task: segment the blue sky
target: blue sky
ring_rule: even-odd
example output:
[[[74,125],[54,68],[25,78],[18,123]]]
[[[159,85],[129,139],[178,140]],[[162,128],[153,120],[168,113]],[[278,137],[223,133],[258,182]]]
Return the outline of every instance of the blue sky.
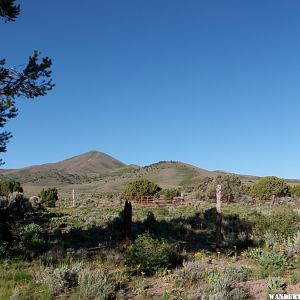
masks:
[[[33,50],[37,49],[53,59],[53,77],[56,87],[46,96],[32,101],[18,99],[19,116],[10,121],[5,129],[11,130],[14,136],[8,145],[8,152],[2,155],[6,163],[5,168],[14,168],[60,160],[91,150],[98,150],[109,154],[125,162],[144,165],[161,160],[179,160],[211,170],[220,169],[238,173],[261,175],[274,175],[291,178],[300,178],[299,140],[300,80],[300,1],[255,0],[247,1],[234,0],[186,1],[171,0],[83,1],[21,1],[21,14],[15,23],[0,24],[1,46],[1,57],[7,58],[7,65],[19,65],[25,62]]]

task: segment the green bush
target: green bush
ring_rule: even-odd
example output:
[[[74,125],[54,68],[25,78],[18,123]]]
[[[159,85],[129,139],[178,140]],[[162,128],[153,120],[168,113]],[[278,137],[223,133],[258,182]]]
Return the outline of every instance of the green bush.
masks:
[[[146,234],[140,235],[126,250],[124,254],[126,262],[129,266],[138,272],[142,272],[148,275],[152,275],[160,269],[165,268],[171,268],[175,266],[179,261],[180,257],[176,250],[173,246],[167,244],[163,241],[152,238],[147,232]]]
[[[55,207],[56,202],[58,199],[58,190],[55,188],[50,188],[46,189],[41,189],[43,190],[39,193],[38,197],[41,198],[42,202],[42,204],[48,207]]]
[[[45,250],[46,246],[46,242],[42,239],[40,235],[41,231],[41,227],[34,223],[32,223],[27,225],[23,228],[23,232],[21,236],[21,239],[19,247],[22,249],[24,255],[27,256],[31,257],[35,256]]]
[[[235,300],[241,300],[249,298],[248,292],[244,288],[237,285],[237,282],[248,280],[248,276],[249,270],[246,274],[244,270],[240,271],[240,270],[232,267],[219,270],[214,270],[207,273],[206,284],[202,284],[198,286],[198,288],[193,289],[189,292],[188,299],[194,300],[203,299],[212,299]]]
[[[300,231],[298,231],[296,235],[293,237],[289,237],[286,244],[285,249],[285,254],[286,254],[288,258],[292,258],[295,254],[296,255],[300,254]]]
[[[158,194],[161,190],[161,189],[157,184],[146,179],[140,179],[142,180],[138,180],[128,183],[128,184],[124,191],[122,195],[122,198],[126,199],[130,199],[131,197],[138,196],[154,196]]]
[[[7,197],[14,192],[23,192],[23,189],[21,185],[18,181],[10,179],[4,179],[0,181],[0,195],[3,196]]]
[[[261,179],[251,187],[250,194],[251,196],[256,197],[262,200],[270,200],[273,195],[280,197],[290,196],[291,194],[291,190],[284,179],[281,179],[274,176],[269,176]]]
[[[269,250],[267,251],[260,248],[254,248],[246,251],[245,250],[245,255],[250,258],[257,261],[261,267],[265,270],[284,270],[289,267],[290,267],[290,264],[287,257],[283,254],[274,250]]]
[[[177,280],[184,282],[195,283],[203,279],[207,268],[207,264],[204,262],[200,260],[195,260],[191,261],[184,261],[183,264],[182,268],[176,269],[175,275]]]
[[[161,191],[159,192],[161,193],[159,193],[162,198],[171,200],[175,197],[179,197],[181,194],[181,190],[178,188],[172,188],[170,189],[165,189]]]
[[[9,250],[9,248],[8,243],[5,242],[1,242],[0,240],[0,259],[4,259],[7,258]]]
[[[79,279],[79,293],[80,299],[101,300],[115,299],[115,295],[117,290],[117,283],[113,276],[107,272],[103,270],[84,270],[80,272]]]
[[[292,196],[296,198],[300,198],[300,185],[296,185],[298,186],[294,186],[291,188],[291,192]]]
[[[216,189],[217,185],[222,185],[222,200],[228,202],[235,201],[243,195],[248,193],[247,186],[243,185],[240,179],[237,175],[231,174],[229,175],[219,175],[213,178],[205,177],[199,180],[198,186],[194,189],[197,199],[202,200],[215,200],[216,196]]]
[[[69,266],[65,265],[56,268],[48,267],[36,274],[36,278],[38,282],[46,283],[50,287],[53,298],[57,296],[66,290],[78,286],[79,280],[79,274],[82,272],[83,268],[81,263],[77,263],[69,267]]]
[[[253,218],[252,220],[254,224],[252,231],[255,238],[259,240],[264,240],[264,235],[267,233],[272,233],[276,235],[279,240],[285,240],[289,237],[291,237],[295,235],[297,231],[297,227],[300,219],[298,215],[294,211],[289,209],[289,210],[280,211],[274,213],[269,216],[258,216]]]
[[[268,289],[267,294],[285,294],[286,292],[287,284],[281,279],[280,278],[276,279],[269,278],[267,289]]]
[[[263,252],[261,256],[259,258],[259,263],[263,268],[267,269],[269,268],[279,270],[277,269],[281,269],[283,270],[289,267],[290,265],[286,256],[282,254],[275,251],[269,251],[267,252]]]

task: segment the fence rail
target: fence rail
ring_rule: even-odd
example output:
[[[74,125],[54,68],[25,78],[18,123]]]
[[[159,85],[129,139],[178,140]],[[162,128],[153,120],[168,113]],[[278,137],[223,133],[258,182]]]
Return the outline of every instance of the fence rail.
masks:
[[[172,199],[165,199],[157,198],[150,196],[141,196],[139,197],[132,197],[128,200],[130,201],[134,204],[136,205],[147,206],[170,206],[183,205],[184,203],[184,198],[182,197],[175,197]],[[123,203],[123,200],[121,200],[121,203]]]

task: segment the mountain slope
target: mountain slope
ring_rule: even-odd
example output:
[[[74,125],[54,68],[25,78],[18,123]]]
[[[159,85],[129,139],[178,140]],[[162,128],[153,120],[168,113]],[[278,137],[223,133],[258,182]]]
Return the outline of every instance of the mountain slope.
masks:
[[[221,174],[229,174],[223,171],[210,171],[193,166],[185,163],[173,161],[163,161],[143,167],[135,165],[127,165],[106,154],[95,151],[91,151],[84,154],[73,157],[59,162],[33,166],[21,169],[11,170],[0,170],[0,179],[5,177],[15,179],[21,182],[27,195],[37,194],[43,187],[55,186],[59,188],[60,196],[65,197],[69,197],[72,190],[75,189],[77,194],[81,194],[90,197],[96,193],[121,192],[128,182],[138,179],[146,178],[157,183],[163,188],[182,187],[187,189],[198,184],[200,178],[207,176],[212,177]],[[239,175],[243,182],[249,184],[253,183],[259,179],[259,177],[244,175]],[[299,184],[300,182],[296,180],[289,180],[289,184]]]
[[[32,166],[20,169],[10,170],[1,170],[0,173],[2,177],[8,177],[17,179],[24,183],[28,182],[31,183],[51,185],[58,184],[68,184],[84,182],[94,175],[100,175],[125,166],[125,164],[114,158],[104,153],[95,151],[91,151],[56,163],[51,163]]]

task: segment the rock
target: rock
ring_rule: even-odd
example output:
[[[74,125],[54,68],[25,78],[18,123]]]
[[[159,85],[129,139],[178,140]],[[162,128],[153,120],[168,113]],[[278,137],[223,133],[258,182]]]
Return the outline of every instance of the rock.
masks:
[[[96,206],[96,202],[95,201],[91,199],[87,199],[85,203],[85,206],[90,207],[95,207]]]
[[[30,197],[29,201],[33,210],[35,211],[40,209],[42,206],[41,201],[37,196],[33,196],[31,197]]]

